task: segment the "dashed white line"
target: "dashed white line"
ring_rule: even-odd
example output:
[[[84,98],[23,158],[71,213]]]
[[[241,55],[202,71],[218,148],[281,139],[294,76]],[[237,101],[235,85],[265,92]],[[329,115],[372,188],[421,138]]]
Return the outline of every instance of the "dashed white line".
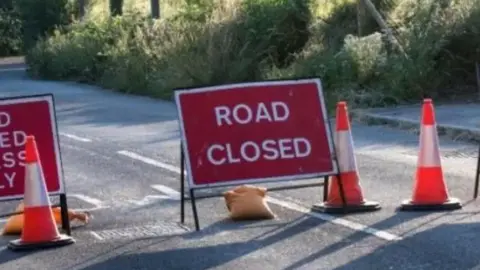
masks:
[[[165,195],[147,195],[141,200],[129,200],[127,201],[138,206],[145,206],[159,201],[173,199],[169,196]]]
[[[156,190],[168,196],[169,198],[177,200],[180,200],[181,195],[180,192],[177,191],[171,188],[164,185],[152,185],[151,187]]]
[[[117,152],[117,153],[143,162],[151,165],[165,169],[170,171],[176,173],[180,174],[181,173],[180,169],[174,166],[146,157],[140,155],[126,150],[122,150]]]
[[[98,240],[102,241],[105,239],[103,238],[95,232],[94,231],[90,231],[90,234]]]
[[[312,212],[308,209],[300,205],[273,198],[269,195],[268,201],[273,204],[295,211],[307,214],[311,216],[328,222],[346,227],[356,231],[360,231],[388,241],[394,241],[401,240],[401,237],[390,233],[386,231],[378,230],[359,223],[336,217],[331,215]],[[151,165],[169,170],[170,171],[180,174],[180,169],[174,166],[158,161],[145,157],[139,155],[128,151],[119,151],[119,153],[124,155],[144,162]],[[164,193],[164,191],[171,192],[172,189],[168,188],[166,190],[164,185],[162,188]],[[162,185],[156,185],[157,187]]]
[[[92,142],[92,140],[87,138],[82,137],[71,134],[66,133],[62,132],[59,132],[59,134],[68,138],[79,141],[84,142]]]

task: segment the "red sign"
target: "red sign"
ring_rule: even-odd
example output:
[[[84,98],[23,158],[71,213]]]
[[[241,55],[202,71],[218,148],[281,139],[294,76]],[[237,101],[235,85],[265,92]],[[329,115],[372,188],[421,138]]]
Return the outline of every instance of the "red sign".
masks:
[[[334,161],[330,127],[328,123],[320,79],[304,79],[303,80],[258,82],[191,89],[176,90],[176,101],[180,119],[180,124],[190,185],[194,187],[228,185],[257,182],[281,181],[337,174],[337,167]]]
[[[25,166],[24,162],[25,156],[25,144],[27,135],[31,135],[35,136],[41,162],[46,182],[47,189],[50,195],[56,195],[64,192],[57,132],[54,110],[53,99],[52,95],[41,95],[37,96],[8,98],[0,100],[0,200],[17,199],[24,197]]]

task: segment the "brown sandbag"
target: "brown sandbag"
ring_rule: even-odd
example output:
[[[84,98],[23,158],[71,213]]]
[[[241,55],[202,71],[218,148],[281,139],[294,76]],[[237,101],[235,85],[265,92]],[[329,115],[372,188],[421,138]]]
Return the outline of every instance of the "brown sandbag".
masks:
[[[2,235],[13,235],[22,233],[23,225],[23,218],[24,218],[23,214],[17,214],[10,217],[7,222],[4,226],[2,231]],[[68,212],[69,221],[73,223],[77,222],[81,225],[85,225],[89,223],[89,213],[76,211],[69,209]],[[53,207],[52,211],[55,221],[57,225],[62,225],[60,207]],[[14,212],[24,212],[24,205],[22,200]]]
[[[225,192],[224,196],[226,203],[227,208],[230,213],[230,218],[234,220],[249,220],[268,219],[272,219],[276,217],[268,205],[265,198],[267,190],[266,188],[251,186],[253,185],[242,185],[230,191]]]

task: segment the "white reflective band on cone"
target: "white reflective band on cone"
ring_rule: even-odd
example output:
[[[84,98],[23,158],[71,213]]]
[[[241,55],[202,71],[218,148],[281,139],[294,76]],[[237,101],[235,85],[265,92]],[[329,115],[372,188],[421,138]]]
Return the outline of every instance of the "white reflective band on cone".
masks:
[[[339,166],[339,172],[349,172],[356,171],[357,166],[355,157],[354,152],[354,148],[350,131],[337,131],[336,136],[336,140],[335,145]]]
[[[49,201],[46,189],[45,181],[41,170],[37,163],[31,163],[33,164],[26,163],[26,172],[25,191],[24,206],[26,207],[45,206],[49,206]]]
[[[439,150],[438,143],[438,135],[435,126],[431,125],[424,126],[423,125],[421,129],[422,135],[420,138],[420,142],[419,147],[420,147],[420,151],[418,159],[418,166],[425,167],[440,167],[441,163]]]

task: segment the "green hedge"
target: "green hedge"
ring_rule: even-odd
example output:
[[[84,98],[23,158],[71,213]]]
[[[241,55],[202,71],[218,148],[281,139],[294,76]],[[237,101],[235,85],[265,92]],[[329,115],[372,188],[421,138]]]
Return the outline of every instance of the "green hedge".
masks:
[[[365,107],[389,105],[421,100],[425,96],[443,100],[458,96],[475,97],[476,93],[475,80],[475,61],[480,61],[480,0],[453,1],[431,0],[414,1],[404,0],[383,0],[383,12],[406,53],[406,56],[398,51],[390,51],[391,46],[384,35],[371,28],[369,34],[363,37],[356,37],[355,12],[355,5],[351,3],[340,6],[326,18],[316,23],[313,32],[318,33],[303,50],[292,65],[284,69],[272,69],[267,72],[266,78],[273,78],[295,76],[316,76],[321,77],[329,99],[336,101],[340,99],[349,100],[351,104]]]
[[[262,68],[283,63],[290,53],[299,52],[308,38],[308,26],[311,18],[310,11],[303,0],[290,1],[280,0],[238,1],[234,8],[215,8],[206,19],[188,15],[188,8],[179,16],[174,16],[171,20],[153,21],[136,14],[128,14],[99,21],[90,21],[71,25],[66,34],[59,31],[52,37],[38,44],[26,57],[33,75],[45,78],[73,80],[94,83],[122,91],[166,97],[170,95],[172,88],[197,84],[207,84],[229,82],[237,82],[261,78]]]
[[[458,94],[459,86],[475,85],[474,62],[480,59],[480,15],[480,0],[453,1],[435,0],[412,1],[408,0],[376,0],[383,13],[394,30],[406,55],[392,48],[385,36],[369,23],[367,36],[357,37],[355,1],[342,1],[320,18],[313,16],[312,7],[322,8],[322,4],[300,0],[248,0],[226,1],[231,5],[224,5],[208,0],[189,0],[195,2],[167,20],[152,20],[132,13],[99,21],[76,23],[37,44],[27,57],[33,75],[43,78],[73,80],[92,83],[126,92],[168,98],[173,88],[207,84],[216,84],[282,78],[313,76],[321,77],[328,99],[335,101],[341,99],[349,101],[352,105],[377,106],[406,102],[424,97],[443,98]],[[474,94],[467,91],[459,94]]]

